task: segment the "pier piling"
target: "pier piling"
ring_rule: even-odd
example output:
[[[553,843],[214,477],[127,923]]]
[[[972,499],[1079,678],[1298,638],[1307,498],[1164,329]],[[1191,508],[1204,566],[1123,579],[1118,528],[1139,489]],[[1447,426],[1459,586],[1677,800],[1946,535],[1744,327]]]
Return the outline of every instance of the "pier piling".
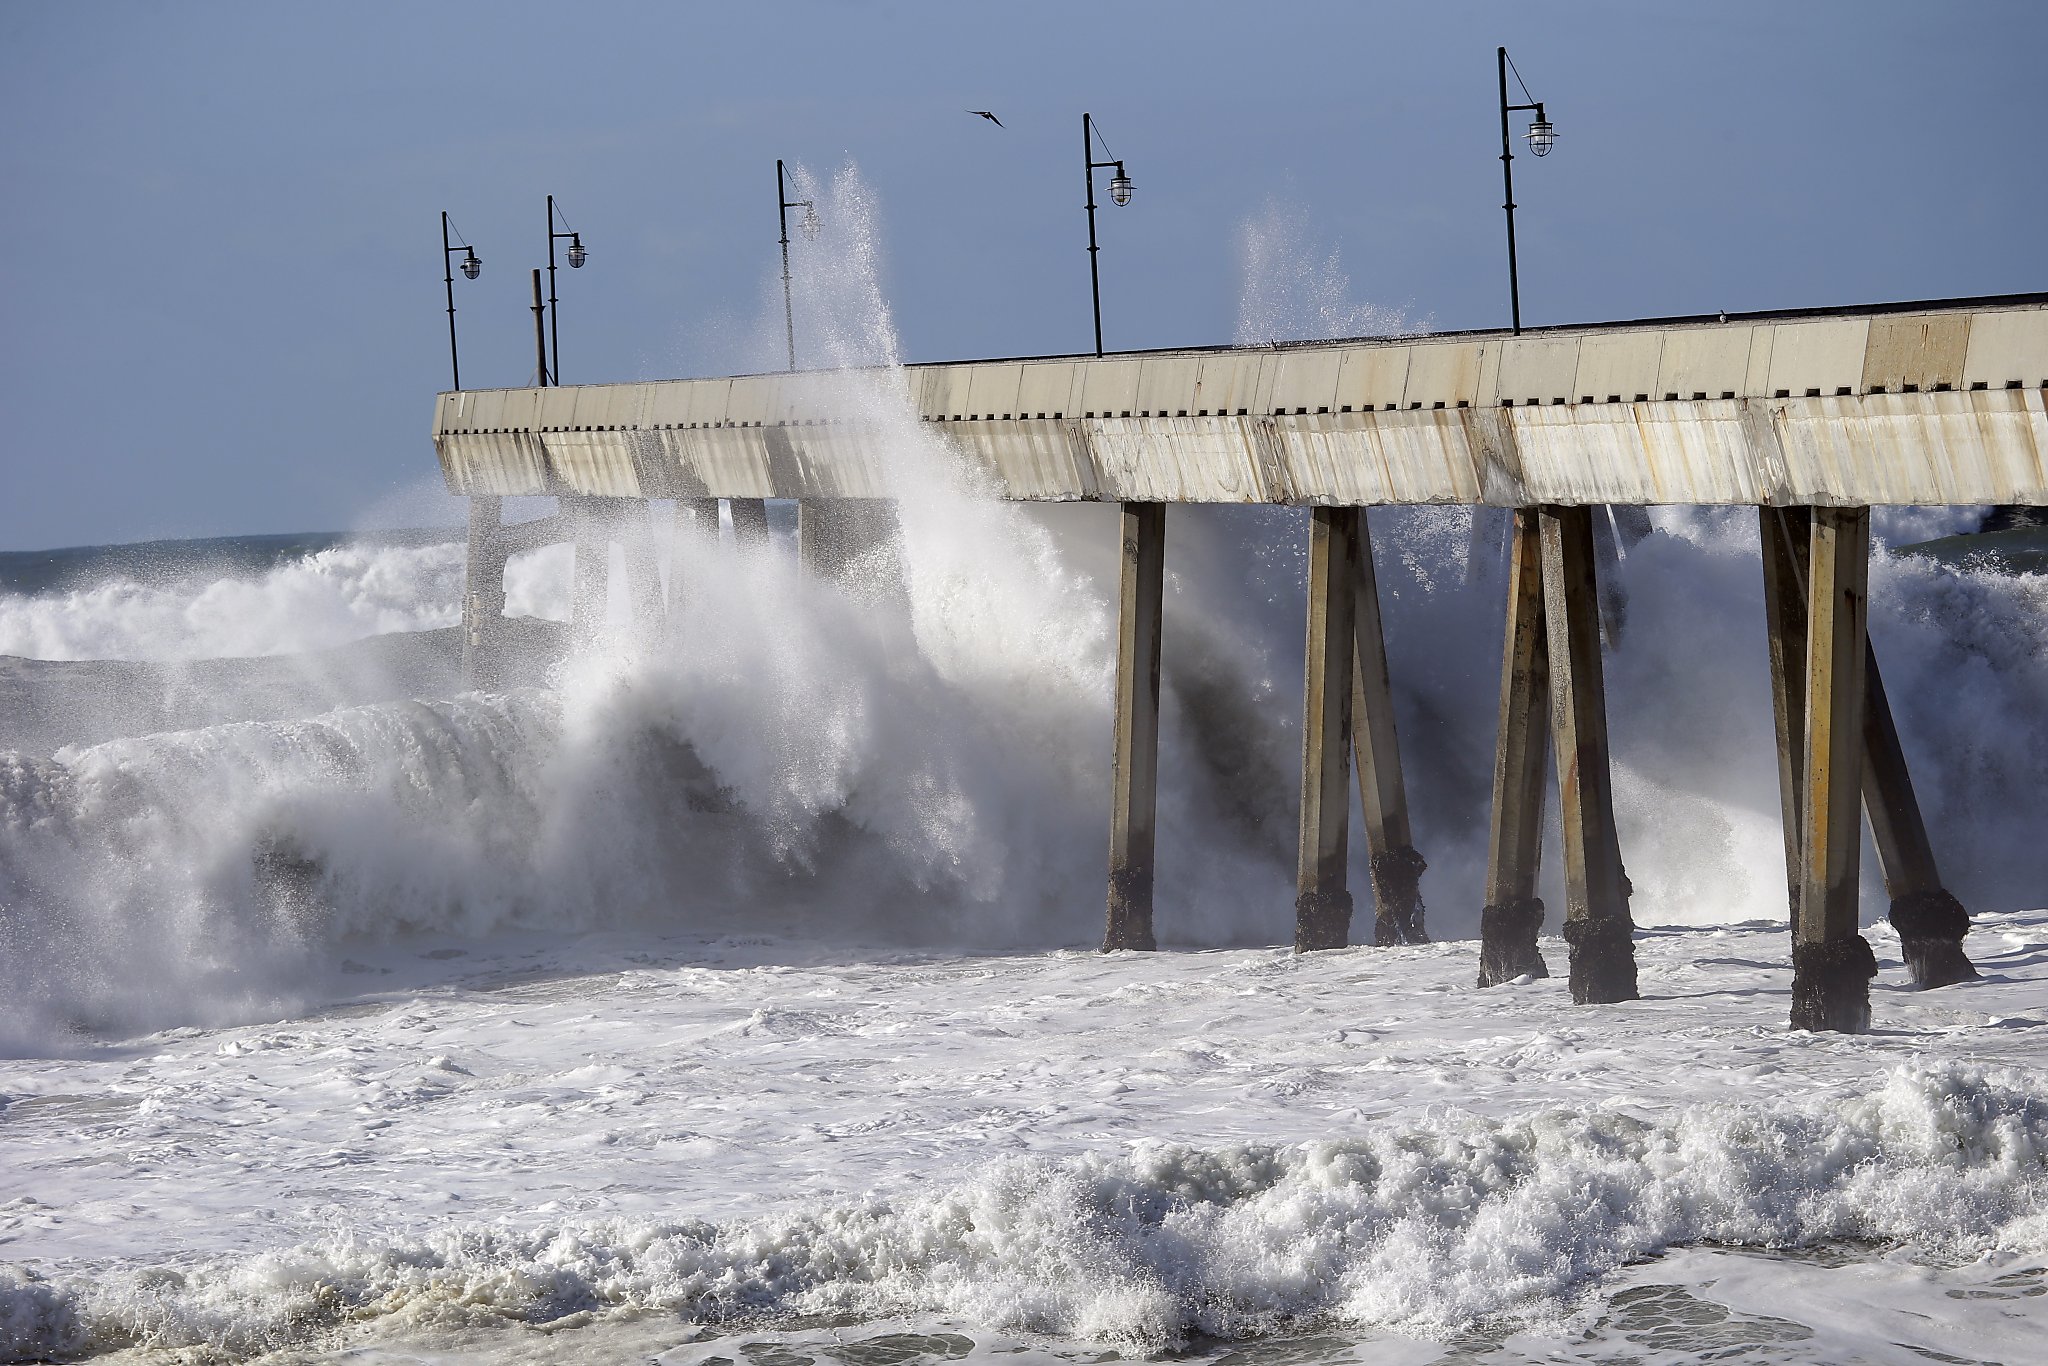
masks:
[[[1866,642],[1865,667],[1864,757],[1862,795],[1890,901],[1888,917],[1900,938],[1902,954],[1915,986],[1924,989],[1950,985],[1979,976],[1961,945],[1969,927],[1968,913],[1958,899],[1943,886],[1873,649]]]
[[[1858,1033],[1869,1027],[1869,982],[1877,970],[1871,948],[1858,932],[1860,822],[1863,763],[1869,510],[1863,507],[1812,509],[1807,581],[1806,717],[1801,785],[1801,881],[1794,933],[1793,1027]]]
[[[1638,997],[1628,894],[1614,821],[1600,641],[1601,626],[1591,507],[1546,505],[1539,509],[1551,701],[1551,727],[1557,764],[1567,907],[1564,930],[1569,949],[1571,994],[1576,1003],[1613,1003]]]
[[[463,620],[463,685],[472,689],[497,687],[501,680],[505,561],[507,557],[502,526],[502,499],[494,495],[475,494],[469,497]]]
[[[590,648],[602,637],[607,623],[611,517],[603,499],[585,496],[566,496],[561,500],[567,507],[573,527],[574,561],[572,592],[572,638],[578,651]]]
[[[769,537],[766,500],[757,498],[732,498],[727,500],[736,543],[741,546],[766,545]]]
[[[1542,979],[1550,974],[1536,943],[1545,911],[1535,892],[1540,864],[1549,697],[1548,643],[1544,616],[1541,535],[1535,508],[1515,510],[1509,544],[1509,569],[1485,904],[1482,914],[1479,987],[1497,985],[1525,975]]]
[[[1367,512],[1358,510],[1354,598],[1351,732],[1368,847],[1376,914],[1374,943],[1379,946],[1428,943],[1419,880],[1428,865],[1413,845]]]
[[[1108,902],[1104,950],[1154,950],[1153,905],[1159,693],[1162,628],[1165,505],[1157,502],[1135,502],[1122,505]]]
[[[1356,590],[1360,579],[1358,535],[1360,509],[1353,507],[1317,507],[1312,510],[1306,632],[1302,784],[1296,911],[1296,949],[1305,951],[1346,947],[1354,901],[1348,889],[1348,762],[1352,739],[1353,666]]]

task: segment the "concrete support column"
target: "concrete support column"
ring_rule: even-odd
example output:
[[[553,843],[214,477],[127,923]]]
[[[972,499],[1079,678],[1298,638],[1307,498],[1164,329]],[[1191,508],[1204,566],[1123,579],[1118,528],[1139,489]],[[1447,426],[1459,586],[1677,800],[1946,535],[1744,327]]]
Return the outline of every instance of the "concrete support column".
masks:
[[[734,531],[736,543],[742,546],[765,546],[770,538],[765,499],[728,499],[729,513]]]
[[[577,651],[589,649],[601,639],[607,624],[610,533],[610,515],[604,500],[584,495],[563,498],[571,514],[574,544],[574,563],[572,597],[572,641]]]
[[[463,599],[463,685],[472,689],[500,686],[502,625],[505,603],[504,572],[507,555],[502,528],[502,498],[494,495],[471,495],[469,499],[465,587]]]
[[[885,499],[805,499],[798,502],[798,544],[800,561],[808,571],[826,579],[839,581],[873,596],[901,590],[901,570],[877,553],[893,539],[896,528],[894,506]],[[851,582],[857,574],[862,582]]]
[[[1510,532],[1510,514],[1504,509],[1481,504],[1472,507],[1467,549],[1464,580],[1467,585],[1474,585],[1500,559],[1505,541]]]
[[[1972,979],[1979,975],[1961,945],[1970,925],[1967,910],[1942,883],[1875,655],[1866,642],[1864,738],[1863,804],[1879,855],[1890,903],[1889,919],[1900,937],[1902,953],[1916,988],[1927,989]]]
[[[616,528],[622,548],[634,646],[644,654],[651,654],[659,645],[665,632],[665,607],[649,504],[644,500],[631,500],[615,513]]]
[[[1348,890],[1348,761],[1351,742],[1353,639],[1358,568],[1358,508],[1317,506],[1312,513],[1306,633],[1302,785],[1296,912],[1296,950],[1338,949],[1347,945],[1354,900]]]
[[[1413,846],[1367,513],[1361,508],[1357,517],[1357,578],[1354,585],[1352,735],[1376,908],[1375,945],[1428,943],[1419,880],[1428,864]]]
[[[1869,509],[1816,507],[1812,511],[1807,590],[1808,645],[1805,672],[1805,727],[1801,787],[1801,880],[1794,934],[1793,1028],[1860,1032],[1870,1025],[1868,982],[1877,972],[1873,953],[1858,931],[1860,828],[1858,817],[1862,789]]]
[[[1112,801],[1105,951],[1156,949],[1153,925],[1154,862],[1165,511],[1162,503],[1123,504],[1117,635],[1117,667],[1112,768]]]
[[[696,538],[708,536],[715,541],[720,532],[719,500],[712,498],[677,498],[671,528],[671,561],[666,593],[666,609],[669,635],[676,635],[686,601],[685,567],[688,560],[690,543]]]
[[[1805,507],[1763,507],[1758,510],[1770,673],[1788,889],[1789,923],[1796,926],[1803,865],[1800,838],[1803,816],[1805,717],[1805,672],[1807,649],[1806,586],[1812,509]]]
[[[1890,915],[1915,985],[1925,988],[1952,984],[1978,975],[1961,946],[1969,925],[1966,909],[1943,887],[1875,655],[1866,635],[1864,666],[1863,758],[1861,796],[1891,900]],[[1812,530],[1811,508],[1762,508],[1760,517],[1774,710],[1792,925],[1796,930],[1805,863],[1802,852],[1807,639],[1806,598]]]
[[[1638,998],[1628,894],[1614,822],[1600,642],[1600,623],[1591,508],[1545,505],[1539,509],[1551,699],[1551,723],[1558,777],[1567,904],[1565,930],[1570,956],[1570,986],[1575,1003],[1616,1003]]]
[[[1536,943],[1545,911],[1536,893],[1544,809],[1545,745],[1548,733],[1549,665],[1543,593],[1542,539],[1537,510],[1527,507],[1515,511],[1511,538],[1485,906],[1482,915],[1481,956],[1478,985],[1485,988],[1525,975],[1540,978],[1550,975]]]
[[[1590,524],[1592,531],[1598,582],[1599,604],[1603,637],[1608,651],[1618,650],[1627,619],[1628,602],[1621,572],[1621,556],[1609,509],[1601,506],[1590,509]]]

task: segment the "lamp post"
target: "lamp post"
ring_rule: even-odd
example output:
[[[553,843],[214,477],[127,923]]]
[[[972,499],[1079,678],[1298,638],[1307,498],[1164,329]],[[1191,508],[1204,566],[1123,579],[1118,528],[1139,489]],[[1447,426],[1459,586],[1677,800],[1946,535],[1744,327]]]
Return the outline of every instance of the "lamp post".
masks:
[[[1086,210],[1088,219],[1091,284],[1094,323],[1095,353],[1098,357],[1103,354],[1097,242],[1093,177],[1093,170],[1114,167],[1115,173],[1110,183],[1110,193],[1113,203],[1120,207],[1128,203],[1132,194],[1132,183],[1121,160],[1111,158],[1099,161],[1095,159],[1095,148],[1101,140],[1092,123],[1091,115],[1084,111],[1084,157],[1087,191]],[[1106,156],[1109,151],[1105,143],[1101,143]]]
[[[458,246],[450,244],[451,229],[447,212],[442,210],[441,221],[444,251],[444,271],[447,299],[451,354],[452,388],[460,391],[459,356],[456,343],[455,306],[452,285],[454,265],[452,258]],[[459,266],[466,278],[473,280],[479,276],[481,264],[473,249],[455,233],[455,240],[465,255]]]
[[[1510,278],[1512,328],[1514,334],[1520,335],[1519,294],[1515,234],[1510,115],[1514,112],[1532,111],[1535,115],[1526,134],[1532,154],[1540,158],[1549,154],[1555,139],[1554,128],[1545,116],[1543,103],[1532,99],[1516,70],[1515,77],[1529,103],[1510,104],[1508,96],[1508,73],[1513,68],[1506,47],[1497,48],[1501,137]]]
[[[581,269],[587,258],[587,253],[580,240],[580,232],[556,229],[557,213],[554,197],[550,194],[547,199],[548,231],[549,235],[548,294],[547,302],[553,358],[551,366],[544,363],[542,371],[542,384],[559,383],[559,321],[555,287],[556,267],[555,244],[558,239],[567,238],[571,242],[566,254],[571,269]]]
[[[787,353],[787,367],[791,372],[797,368],[794,346],[793,315],[787,209],[800,206],[806,211],[801,226],[807,240],[815,240],[822,228],[813,200],[788,200],[784,162],[781,158],[777,162],[780,243],[782,263],[782,280],[785,298],[785,322]]]

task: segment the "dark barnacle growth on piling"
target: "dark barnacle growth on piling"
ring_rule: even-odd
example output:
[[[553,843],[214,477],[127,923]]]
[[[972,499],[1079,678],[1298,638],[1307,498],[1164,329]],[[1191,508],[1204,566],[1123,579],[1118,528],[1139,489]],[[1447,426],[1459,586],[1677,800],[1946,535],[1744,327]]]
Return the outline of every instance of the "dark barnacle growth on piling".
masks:
[[[1793,954],[1794,975],[1791,1026],[1797,1029],[1858,1033],[1866,1031],[1870,1023],[1869,981],[1877,975],[1877,965],[1870,945],[1861,935],[1853,934],[1843,938],[1821,942],[1795,944]]]
[[[1900,939],[1902,953],[1916,988],[1929,989],[1974,979],[1979,975],[1961,945],[1970,926],[1967,911],[1953,895],[1943,888],[1909,893],[1892,901],[1889,918]]]
[[[1109,881],[1107,929],[1104,952],[1124,950],[1151,952],[1157,948],[1152,921],[1153,879],[1150,871],[1117,866],[1111,870]]]
[[[1633,950],[1633,922],[1624,909],[1620,916],[1568,919],[1563,930],[1569,953],[1569,986],[1575,1004],[1608,1004],[1639,999],[1637,971]]]
[[[1296,902],[1296,951],[1301,952],[1345,948],[1348,944],[1349,929],[1354,907],[1353,899],[1348,890],[1305,891],[1298,894]]]
[[[1540,899],[1531,897],[1500,906],[1487,905],[1482,912],[1480,969],[1477,985],[1484,987],[1502,984],[1524,975],[1533,978],[1546,978],[1551,974],[1536,944],[1546,909]]]
[[[1376,903],[1375,945],[1381,947],[1402,944],[1423,944],[1431,942],[1424,926],[1424,908],[1418,882],[1428,865],[1422,855],[1411,846],[1400,846],[1376,855],[1370,860]]]

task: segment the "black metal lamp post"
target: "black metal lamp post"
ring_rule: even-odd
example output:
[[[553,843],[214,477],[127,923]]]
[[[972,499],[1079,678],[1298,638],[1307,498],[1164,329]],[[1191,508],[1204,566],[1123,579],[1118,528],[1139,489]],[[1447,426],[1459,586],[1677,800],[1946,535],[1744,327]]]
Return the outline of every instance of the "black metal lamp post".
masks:
[[[553,357],[551,366],[542,368],[541,384],[559,383],[559,321],[555,288],[556,265],[555,244],[558,239],[569,238],[570,244],[566,254],[571,269],[580,269],[588,258],[578,232],[556,229],[557,215],[554,197],[550,194],[547,199],[549,242],[548,291],[547,305],[550,323],[550,338]]]
[[[466,278],[473,280],[479,276],[481,263],[471,246],[460,239],[459,233],[454,234],[456,245],[450,243],[451,231],[448,214],[444,211],[440,214],[444,249],[444,267],[449,325],[451,356],[452,388],[460,391],[459,358],[456,341],[455,306],[452,285],[454,267],[453,254],[458,248],[466,254],[459,266]]]
[[[1530,96],[1517,71],[1515,77],[1529,103],[1510,104],[1508,97],[1508,73],[1513,67],[1505,46],[1497,48],[1501,137],[1510,279],[1512,330],[1517,336],[1520,331],[1519,293],[1515,235],[1510,115],[1514,112],[1533,111],[1535,116],[1526,135],[1532,154],[1540,158],[1549,154],[1555,139],[1555,129],[1546,117],[1543,103]]]
[[[1088,216],[1090,265],[1094,323],[1095,355],[1103,355],[1098,258],[1093,177],[1093,170],[1113,167],[1115,172],[1109,187],[1113,203],[1120,207],[1130,202],[1133,186],[1122,161],[1114,158],[1099,161],[1095,159],[1095,148],[1101,140],[1099,133],[1094,129],[1091,116],[1084,111],[1084,158],[1087,190],[1086,211]],[[1104,154],[1108,154],[1106,143],[1102,143]]]
[[[787,210],[798,206],[806,210],[801,228],[808,240],[815,240],[822,227],[813,200],[790,201],[787,196],[784,160],[777,159],[780,241],[782,264],[782,280],[785,298],[785,321],[788,369],[793,371],[797,368],[794,346],[793,317]]]

